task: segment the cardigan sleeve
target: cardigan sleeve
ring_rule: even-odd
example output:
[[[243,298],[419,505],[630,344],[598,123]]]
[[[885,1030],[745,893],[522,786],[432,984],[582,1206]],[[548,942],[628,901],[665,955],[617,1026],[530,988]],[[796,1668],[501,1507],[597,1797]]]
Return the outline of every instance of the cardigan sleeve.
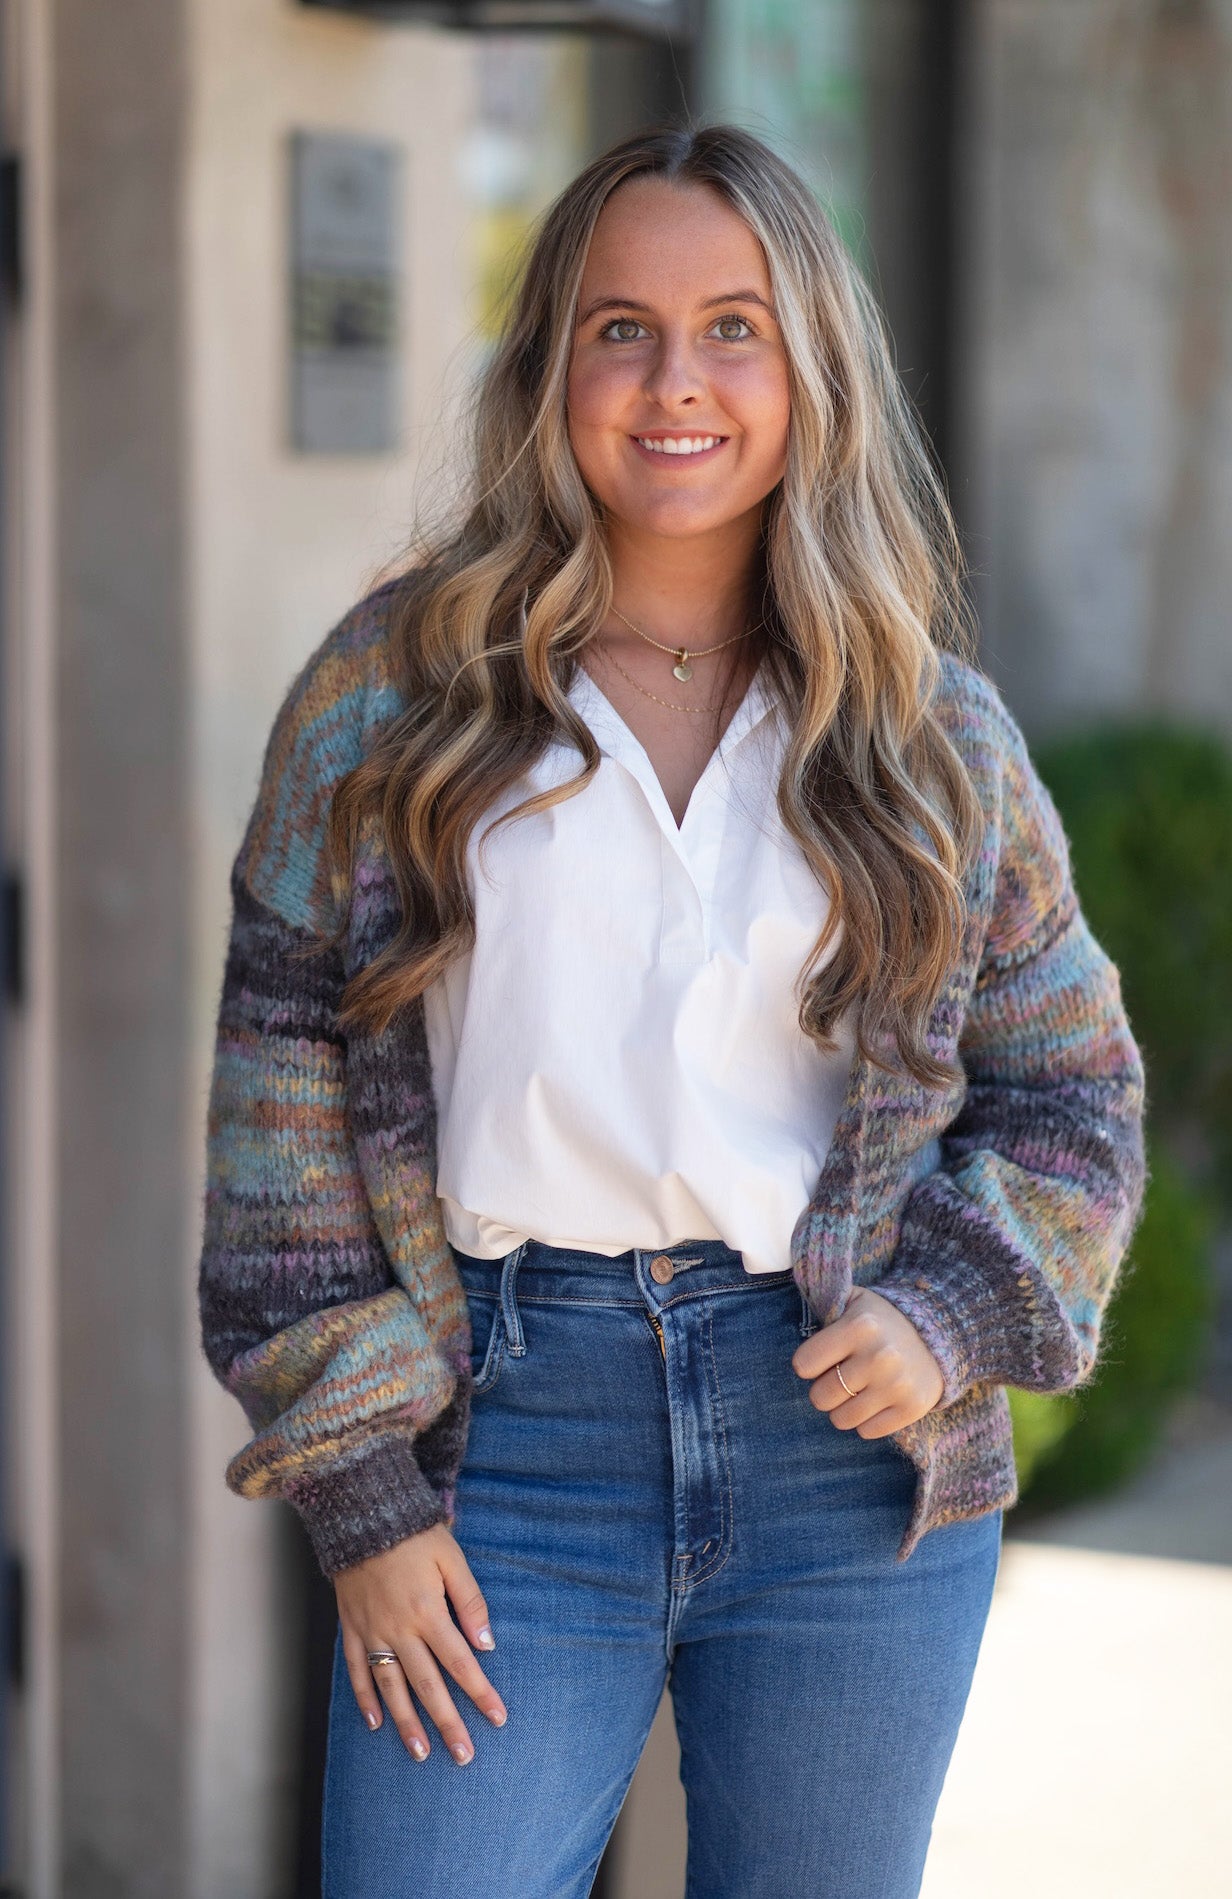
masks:
[[[873,1288],[900,1308],[918,1329],[945,1374],[940,1410],[981,1381],[1055,1393],[1090,1382],[1096,1369],[1102,1318],[1141,1212],[1146,1179],[1143,1132],[1145,1081],[1142,1060],[1123,1007],[1118,971],[1094,938],[1077,901],[1062,821],[1028,754],[1021,731],[989,685],[1001,731],[1002,765],[990,832],[996,867],[991,919],[958,1046],[967,1086],[960,1110],[940,1140],[941,1165],[917,1183],[906,1203],[896,1251]]]
[[[336,1021],[345,975],[341,953],[322,953],[307,899],[322,887],[317,862],[323,801],[300,741],[318,715],[304,674],[283,705],[267,749],[260,792],[231,873],[231,920],[209,1092],[203,1234],[198,1280],[200,1338],[210,1369],[241,1404],[254,1435],[226,1467],[227,1486],[243,1497],[282,1496],[297,1508],[327,1577],[453,1515],[452,1474],[461,1460],[469,1398],[469,1360],[442,1350],[415,1302],[391,1269],[360,1164],[347,1087],[347,1042]],[[407,1139],[429,1146],[435,1129],[427,1107]]]

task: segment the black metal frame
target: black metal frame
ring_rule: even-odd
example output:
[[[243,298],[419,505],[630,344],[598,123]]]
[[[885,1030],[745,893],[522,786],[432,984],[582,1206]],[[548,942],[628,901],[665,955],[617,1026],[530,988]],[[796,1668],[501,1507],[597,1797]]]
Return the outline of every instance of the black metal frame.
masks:
[[[0,1412],[0,1879],[6,1892],[14,1844],[8,1833],[13,1780],[13,1700],[23,1685],[25,1658],[24,1564],[10,1542],[7,1418]],[[0,1319],[11,1306],[10,1259],[3,1241],[9,1225],[7,1105],[11,1086],[6,1063],[13,1045],[10,1016],[20,999],[22,978],[22,883],[5,850],[0,862],[0,885],[3,973],[0,989]],[[3,150],[6,128],[0,123],[0,365],[6,360],[11,312],[20,290],[20,173],[15,154]],[[0,579],[4,578],[8,479],[8,406],[0,387]],[[0,585],[0,736],[8,723],[4,606],[8,588]],[[8,1370],[12,1345],[7,1329],[0,1322],[0,1380]],[[0,773],[0,843],[5,842],[3,778]],[[4,73],[5,47],[0,44],[0,78]]]
[[[616,32],[640,39],[689,41],[697,33],[697,0],[299,0],[302,6],[370,18],[378,22],[427,24],[458,31],[481,32],[535,31]]]
[[[957,327],[956,283],[959,266],[958,181],[961,98],[960,70],[964,50],[969,41],[968,0],[933,0],[924,10],[925,33],[919,80],[929,107],[923,117],[928,136],[921,156],[921,211],[929,220],[933,269],[917,287],[917,295],[926,300],[924,325],[930,386],[921,392],[920,402],[938,460],[949,477],[954,478]]]

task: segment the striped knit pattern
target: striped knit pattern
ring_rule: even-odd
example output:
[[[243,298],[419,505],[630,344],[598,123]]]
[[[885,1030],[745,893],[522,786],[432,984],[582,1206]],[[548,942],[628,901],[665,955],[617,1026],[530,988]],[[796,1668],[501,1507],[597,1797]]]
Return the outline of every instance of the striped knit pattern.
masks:
[[[336,1010],[345,983],[398,928],[397,892],[378,838],[365,836],[356,862],[352,923],[345,951],[321,954],[316,929],[338,913],[322,854],[331,792],[399,708],[386,634],[394,582],[361,601],[331,632],[291,685],[270,734],[255,804],[232,870],[232,916],[211,1085],[199,1299],[202,1346],[213,1371],[241,1402],[254,1435],[228,1466],[225,1480],[238,1495],[286,1497],[301,1514],[327,1576],[453,1515],[454,1484],[464,1454],[470,1399],[468,1311],[436,1201],[435,1112],[422,1006],[407,1011],[382,1038],[338,1032]],[[983,846],[968,883],[969,926],[930,1025],[933,1051],[960,1058],[965,1082],[939,1091],[857,1060],[819,1184],[793,1238],[795,1277],[823,1324],[840,1315],[854,1285],[872,1285],[910,1318],[943,1368],[945,1389],[934,1411],[893,1437],[918,1471],[914,1506],[897,1555],[905,1561],[928,1529],[1012,1505],[1017,1494],[1006,1386],[1058,1393],[1090,1380],[1096,1367],[1102,1316],[1142,1207],[1144,1075],[1113,966],[1091,935],[1075,897],[1064,830],[1017,726],[990,680],[947,656],[940,711],[972,774],[984,813]]]

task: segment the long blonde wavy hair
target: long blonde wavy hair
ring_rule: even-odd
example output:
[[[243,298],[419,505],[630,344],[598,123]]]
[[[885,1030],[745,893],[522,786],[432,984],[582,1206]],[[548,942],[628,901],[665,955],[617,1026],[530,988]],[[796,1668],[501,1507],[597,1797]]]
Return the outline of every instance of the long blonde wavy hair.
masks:
[[[520,802],[501,823],[580,792],[599,767],[597,744],[566,697],[579,658],[612,606],[612,577],[601,506],[584,484],[569,443],[565,397],[578,294],[592,232],[608,197],[628,179],[651,177],[718,191],[762,242],[789,368],[790,420],[785,475],[765,502],[762,556],[765,663],[782,694],[791,730],[777,796],[783,823],[831,894],[828,921],[798,982],[801,1028],[825,1048],[849,1007],[860,1054],[886,1068],[896,1059],[927,1086],[954,1080],[956,1070],[929,1051],[927,1029],[964,929],[963,881],[977,838],[978,805],[965,767],[930,706],[940,679],[939,648],[970,658],[975,650],[956,529],[915,416],[899,382],[876,303],[807,185],[766,144],[723,124],[635,135],[591,162],[542,216],[511,296],[507,325],[475,399],[473,485],[464,510],[400,579],[391,622],[392,669],[406,706],[335,790],[327,836],[337,887],[350,891],[350,869],[366,821],[379,824],[401,902],[397,936],[348,982],[339,1022],[379,1033],[475,940],[465,861],[469,836],[493,800],[517,783],[555,735],[576,744],[582,766],[566,785]],[[345,936],[350,899],[333,940]]]

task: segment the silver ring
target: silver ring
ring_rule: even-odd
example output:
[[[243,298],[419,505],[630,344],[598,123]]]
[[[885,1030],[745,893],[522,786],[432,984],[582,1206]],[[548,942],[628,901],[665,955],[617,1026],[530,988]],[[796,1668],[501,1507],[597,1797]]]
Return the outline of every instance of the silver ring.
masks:
[[[396,1652],[387,1649],[368,1651],[367,1658],[369,1664],[374,1667],[399,1663],[399,1658]]]
[[[859,1394],[852,1392],[844,1377],[840,1366],[836,1365],[834,1368],[843,1387],[850,1397],[854,1397]]]

